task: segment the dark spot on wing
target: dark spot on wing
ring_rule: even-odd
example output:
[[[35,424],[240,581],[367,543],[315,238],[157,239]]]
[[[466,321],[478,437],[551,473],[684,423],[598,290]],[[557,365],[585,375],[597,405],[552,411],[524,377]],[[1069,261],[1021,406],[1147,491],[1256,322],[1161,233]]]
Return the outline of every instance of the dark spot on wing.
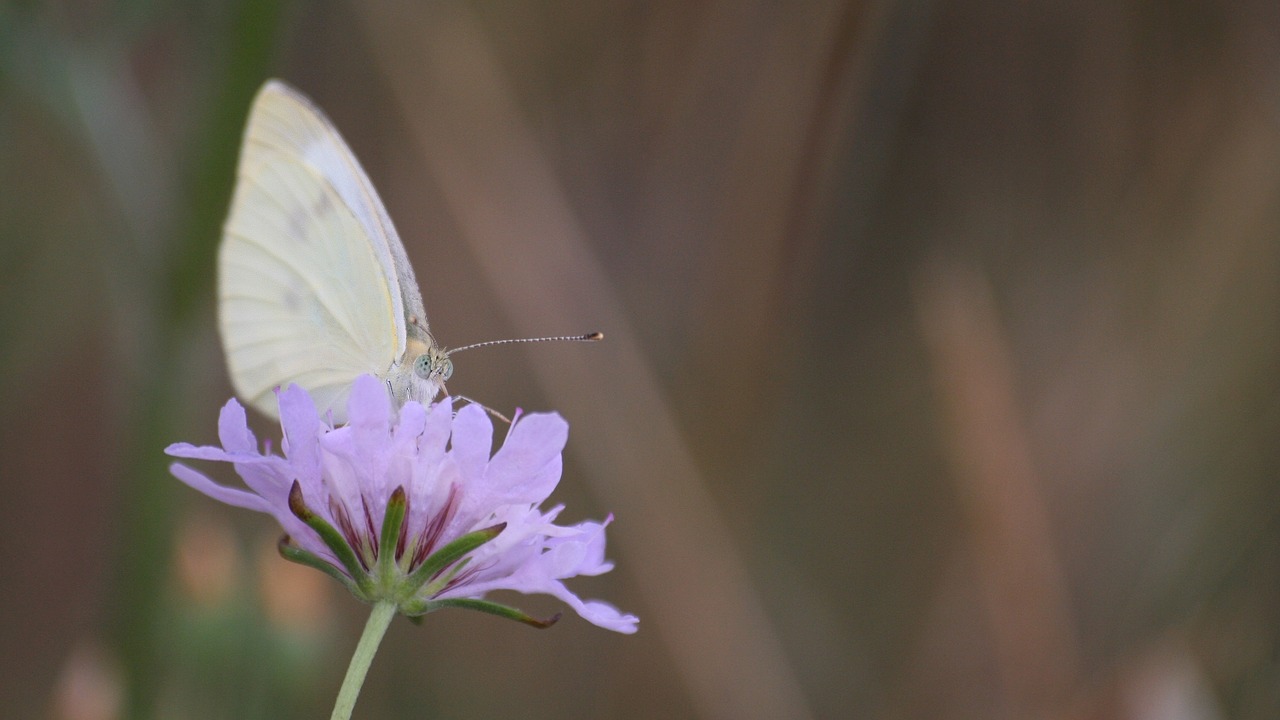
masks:
[[[328,194],[322,192],[314,205],[313,210],[316,217],[323,217],[333,211],[333,206],[332,201]]]
[[[298,242],[306,243],[309,239],[307,235],[308,216],[309,212],[307,208],[303,207],[296,207],[289,215],[287,226],[289,237]]]

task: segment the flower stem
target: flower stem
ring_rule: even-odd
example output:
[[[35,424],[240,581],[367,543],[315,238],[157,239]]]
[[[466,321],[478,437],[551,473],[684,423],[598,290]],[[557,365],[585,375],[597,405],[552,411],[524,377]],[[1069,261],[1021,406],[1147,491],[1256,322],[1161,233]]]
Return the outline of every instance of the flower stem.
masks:
[[[396,613],[396,604],[387,602],[380,602],[375,604],[355,651],[339,693],[330,720],[349,720],[373,658],[388,626]]]

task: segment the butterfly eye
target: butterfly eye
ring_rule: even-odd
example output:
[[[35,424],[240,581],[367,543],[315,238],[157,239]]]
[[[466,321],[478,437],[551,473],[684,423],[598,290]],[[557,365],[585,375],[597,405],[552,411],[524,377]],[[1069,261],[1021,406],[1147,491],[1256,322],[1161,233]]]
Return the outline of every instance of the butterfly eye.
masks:
[[[439,371],[442,380],[447,381],[451,377],[453,370],[453,366],[451,360],[447,358],[444,358]]]
[[[425,353],[416,358],[413,364],[413,370],[415,375],[423,379],[429,379],[432,371],[431,360],[429,354]]]

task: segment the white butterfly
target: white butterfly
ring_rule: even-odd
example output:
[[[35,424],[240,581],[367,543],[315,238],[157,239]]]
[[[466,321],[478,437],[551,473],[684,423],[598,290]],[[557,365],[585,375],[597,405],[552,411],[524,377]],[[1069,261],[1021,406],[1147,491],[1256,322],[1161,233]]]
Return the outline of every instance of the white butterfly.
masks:
[[[272,79],[261,88],[250,111],[239,162],[237,182],[218,257],[219,324],[231,378],[237,395],[264,414],[278,416],[274,388],[295,382],[311,394],[321,412],[332,410],[335,423],[344,421],[347,389],[358,375],[368,373],[383,379],[395,399],[430,402],[452,374],[452,362],[430,335],[421,297],[403,245],[367,175],[332,124],[308,98],[282,82]]]

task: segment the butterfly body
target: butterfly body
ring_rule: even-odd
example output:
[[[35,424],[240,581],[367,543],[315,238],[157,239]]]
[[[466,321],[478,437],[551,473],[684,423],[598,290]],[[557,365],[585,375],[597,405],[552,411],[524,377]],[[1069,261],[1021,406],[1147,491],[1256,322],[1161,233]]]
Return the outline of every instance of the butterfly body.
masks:
[[[235,190],[218,255],[219,325],[232,382],[239,397],[269,416],[277,415],[275,388],[296,382],[339,422],[344,419],[347,389],[357,376],[368,373],[383,379],[395,400],[429,402],[441,391],[453,367],[429,333],[420,293],[403,245],[369,179],[333,125],[305,95],[274,79],[261,88],[250,111],[240,157]]]

